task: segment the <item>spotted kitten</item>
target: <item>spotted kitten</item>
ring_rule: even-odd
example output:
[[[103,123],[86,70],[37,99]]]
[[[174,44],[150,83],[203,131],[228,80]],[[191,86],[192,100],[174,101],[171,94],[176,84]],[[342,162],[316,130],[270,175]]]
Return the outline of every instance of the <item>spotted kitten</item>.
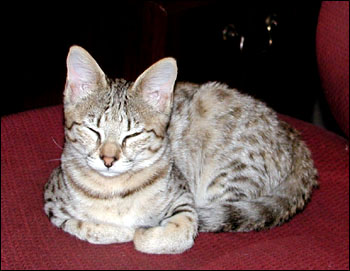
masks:
[[[198,232],[243,231],[267,229],[281,224],[302,209],[310,198],[312,188],[317,185],[317,172],[310,157],[310,153],[297,132],[286,123],[279,120],[273,111],[260,102],[218,83],[210,83],[199,85],[188,83],[178,83],[174,89],[177,72],[176,61],[171,58],[162,59],[144,72],[134,83],[123,80],[111,80],[107,78],[93,58],[82,48],[73,45],[67,59],[68,72],[64,95],[65,131],[65,144],[61,160],[61,166],[55,169],[45,187],[45,212],[54,225],[79,238],[95,244],[105,244],[133,241],[137,250],[148,253],[181,253],[191,247]]]

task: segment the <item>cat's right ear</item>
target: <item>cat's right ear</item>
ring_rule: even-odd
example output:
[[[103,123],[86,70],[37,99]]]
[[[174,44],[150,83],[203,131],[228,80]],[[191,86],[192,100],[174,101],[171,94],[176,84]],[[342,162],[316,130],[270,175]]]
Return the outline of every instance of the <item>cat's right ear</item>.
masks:
[[[159,112],[167,114],[170,114],[172,102],[173,92],[175,82],[177,75],[177,66],[175,58],[168,57],[158,61],[150,67],[139,76],[135,82],[131,91],[140,94],[145,102]]]
[[[67,58],[67,73],[66,84],[64,94],[64,99],[65,103],[71,104],[75,104],[80,101],[87,96],[94,90],[99,86],[105,86],[106,82],[105,76],[102,70],[97,63],[93,58],[86,50],[81,47],[77,46],[72,46],[69,51]]]

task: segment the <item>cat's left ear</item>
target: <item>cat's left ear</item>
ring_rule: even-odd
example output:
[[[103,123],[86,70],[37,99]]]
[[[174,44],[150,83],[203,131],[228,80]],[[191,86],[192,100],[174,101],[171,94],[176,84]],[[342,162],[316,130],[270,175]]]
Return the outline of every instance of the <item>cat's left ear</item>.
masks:
[[[102,70],[94,59],[86,50],[81,47],[77,46],[72,46],[69,51],[67,59],[67,78],[66,85],[64,93],[65,101],[71,104],[75,104],[90,94],[100,86],[105,88],[106,84],[105,76]]]
[[[157,62],[150,67],[138,77],[133,86],[132,91],[142,95],[143,100],[155,109],[156,111],[167,114],[170,114],[172,102],[174,85],[176,80],[177,74],[177,66],[175,58],[165,58]]]

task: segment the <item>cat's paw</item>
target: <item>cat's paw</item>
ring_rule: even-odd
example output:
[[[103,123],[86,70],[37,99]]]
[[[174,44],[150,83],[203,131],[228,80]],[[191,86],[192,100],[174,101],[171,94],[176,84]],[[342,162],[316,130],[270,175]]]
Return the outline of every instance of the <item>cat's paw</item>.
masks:
[[[166,227],[160,226],[146,229],[142,228],[136,230],[134,237],[134,242],[135,248],[139,251],[146,253],[157,254],[178,254],[183,252],[192,247],[194,243],[194,238],[192,234],[185,230],[181,232],[180,230],[173,229],[167,225]]]
[[[133,240],[134,233],[133,229],[117,227],[110,225],[102,224],[98,224],[90,222],[82,221],[74,219],[66,220],[62,226],[63,230],[73,235],[82,240],[84,240],[94,244],[106,244],[117,243],[128,242]]]

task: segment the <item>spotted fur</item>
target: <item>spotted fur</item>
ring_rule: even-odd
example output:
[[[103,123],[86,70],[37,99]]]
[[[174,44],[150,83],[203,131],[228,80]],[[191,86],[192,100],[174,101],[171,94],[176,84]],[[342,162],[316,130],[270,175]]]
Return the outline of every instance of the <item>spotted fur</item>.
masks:
[[[317,183],[317,174],[309,151],[297,132],[286,123],[278,120],[276,113],[260,102],[218,83],[198,85],[190,83],[175,83],[177,72],[176,61],[171,58],[162,59],[148,69],[133,83],[121,79],[113,80],[107,78],[93,58],[82,48],[73,45],[67,59],[67,81],[64,94],[65,130],[65,143],[60,166],[53,171],[45,189],[45,212],[53,224],[80,239],[99,244],[117,243],[133,241],[136,249],[148,253],[180,253],[192,247],[198,231],[245,231],[266,229],[282,224],[304,207]]]

